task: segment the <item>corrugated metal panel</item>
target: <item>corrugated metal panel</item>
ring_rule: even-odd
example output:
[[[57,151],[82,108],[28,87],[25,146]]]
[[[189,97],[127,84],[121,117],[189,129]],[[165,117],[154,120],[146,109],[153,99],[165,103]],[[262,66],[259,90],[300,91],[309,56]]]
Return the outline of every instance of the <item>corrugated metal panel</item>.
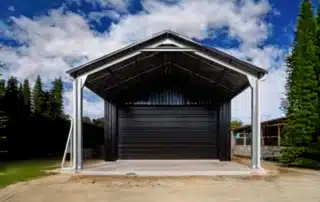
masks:
[[[138,101],[136,102],[128,102],[125,104],[132,105],[210,105],[215,103],[211,100],[201,100],[193,101],[189,100],[184,96],[180,93],[172,91],[164,91],[160,92],[151,92],[147,99]]]
[[[219,126],[218,124],[219,141],[218,141],[220,146],[219,149],[219,159],[222,161],[230,161],[231,159],[231,101],[226,101],[228,102],[221,103],[219,107],[219,113],[218,118]]]
[[[113,161],[117,159],[117,133],[118,135],[117,126],[118,118],[117,109],[116,105],[112,103],[105,101],[104,109],[105,113],[104,132],[104,136],[105,146],[104,144],[105,154],[104,159],[107,161]]]
[[[197,106],[132,106],[119,109],[119,140],[118,144],[119,154],[119,158],[124,159],[218,159],[217,128],[217,110],[213,108],[208,108]]]

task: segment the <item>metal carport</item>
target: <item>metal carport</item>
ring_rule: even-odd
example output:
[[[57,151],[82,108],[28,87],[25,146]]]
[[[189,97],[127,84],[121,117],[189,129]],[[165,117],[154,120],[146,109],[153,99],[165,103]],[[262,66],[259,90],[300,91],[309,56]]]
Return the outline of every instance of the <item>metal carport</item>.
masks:
[[[252,90],[252,169],[260,169],[260,133],[259,86],[260,80],[267,72],[262,69],[217,50],[203,45],[171,31],[165,31],[154,35],[149,38],[102,57],[98,59],[73,69],[66,72],[74,78],[73,83],[73,125],[72,148],[73,170],[83,170],[82,147],[82,105],[83,87],[85,86],[106,101],[105,110],[108,114],[108,125],[106,138],[111,138],[106,146],[116,139],[112,139],[113,135],[117,133],[117,107],[112,103],[123,104],[136,101],[135,99],[139,93],[147,91],[147,87],[154,83],[155,78],[164,77],[168,75],[180,75],[174,79],[181,91],[189,98],[188,102],[193,103],[193,99],[200,100],[204,102],[226,101],[227,105],[221,107],[228,107],[229,112],[225,115],[227,120],[231,121],[230,112],[230,100],[249,86]],[[228,123],[225,123],[223,133],[230,133]],[[229,144],[224,149],[230,149]],[[229,141],[226,138],[224,144]]]

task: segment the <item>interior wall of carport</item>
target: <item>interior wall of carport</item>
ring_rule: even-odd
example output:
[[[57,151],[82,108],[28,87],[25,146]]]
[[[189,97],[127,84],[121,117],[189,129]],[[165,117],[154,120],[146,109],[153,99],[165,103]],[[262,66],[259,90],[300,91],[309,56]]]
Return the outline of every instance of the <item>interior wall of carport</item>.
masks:
[[[104,137],[105,141],[104,146],[104,161],[116,161],[118,158],[118,108],[117,103],[113,103],[106,101],[104,103]],[[219,103],[215,105],[218,109],[217,117],[218,123],[217,122],[218,148],[218,156],[220,161],[231,161],[231,101],[225,101]]]

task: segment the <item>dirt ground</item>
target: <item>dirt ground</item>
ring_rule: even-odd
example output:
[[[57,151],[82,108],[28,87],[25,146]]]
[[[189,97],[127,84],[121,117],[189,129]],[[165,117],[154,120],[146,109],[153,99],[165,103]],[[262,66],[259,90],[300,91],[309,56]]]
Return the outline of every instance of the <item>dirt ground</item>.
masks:
[[[279,175],[261,178],[207,177],[146,178],[130,177],[71,177],[67,175],[58,174],[26,182],[17,183],[0,190],[0,202],[18,202],[16,201],[36,202],[44,201],[49,202],[71,201],[84,202],[104,201],[119,202],[124,202],[128,201],[133,202],[149,201],[156,202],[177,202],[181,201],[185,202],[228,201],[244,201],[248,202],[267,201],[314,202],[320,201],[320,174],[317,172],[304,173],[284,172]]]

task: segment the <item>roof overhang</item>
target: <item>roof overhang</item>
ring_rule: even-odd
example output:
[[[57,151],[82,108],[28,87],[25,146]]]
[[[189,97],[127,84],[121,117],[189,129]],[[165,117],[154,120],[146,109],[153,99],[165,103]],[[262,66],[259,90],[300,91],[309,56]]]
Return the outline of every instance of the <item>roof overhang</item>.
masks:
[[[85,86],[104,99],[115,98],[124,92],[136,90],[169,77],[179,82],[178,84],[190,89],[195,88],[194,91],[201,89],[212,92],[221,92],[225,98],[232,98],[249,86],[248,77],[253,77],[259,79],[265,75],[267,71],[222,52],[215,49],[204,46],[192,40],[175,33],[169,31],[165,31],[140,42],[129,46],[125,48],[73,69],[66,72],[74,78],[82,77],[86,79]]]

